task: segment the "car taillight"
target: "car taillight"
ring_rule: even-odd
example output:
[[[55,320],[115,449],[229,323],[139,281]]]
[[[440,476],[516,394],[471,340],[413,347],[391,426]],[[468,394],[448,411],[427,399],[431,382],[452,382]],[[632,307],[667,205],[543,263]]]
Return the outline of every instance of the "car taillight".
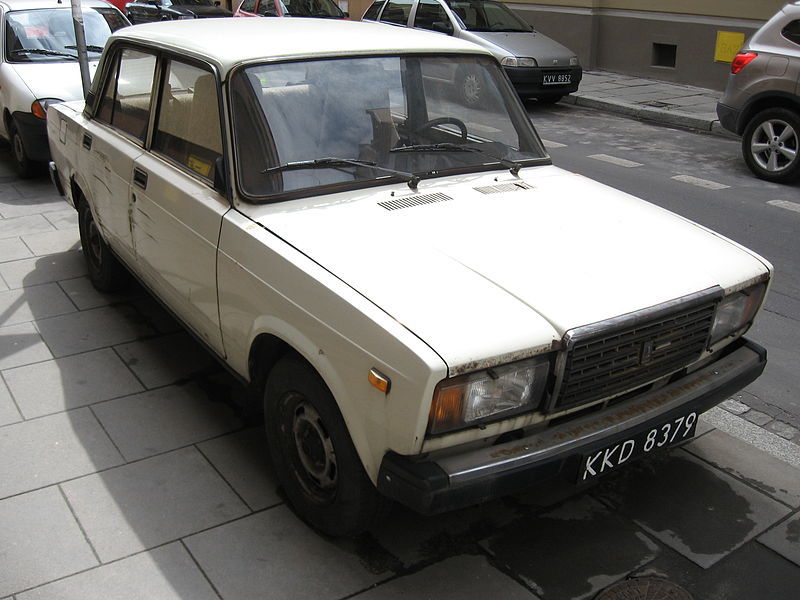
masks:
[[[753,52],[739,52],[732,61],[731,66],[731,73],[736,74],[740,72],[744,67],[757,57],[757,53]]]

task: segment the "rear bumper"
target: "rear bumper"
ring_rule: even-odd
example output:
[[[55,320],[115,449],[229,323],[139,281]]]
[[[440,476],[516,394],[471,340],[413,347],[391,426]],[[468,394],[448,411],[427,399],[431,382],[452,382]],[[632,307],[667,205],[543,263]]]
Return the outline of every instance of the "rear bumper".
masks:
[[[701,413],[729,397],[756,379],[766,366],[766,350],[748,340],[740,340],[722,356],[708,365],[656,390],[650,391],[608,408],[534,433],[524,438],[435,459],[403,456],[390,452],[383,459],[378,477],[378,489],[384,494],[424,514],[433,514],[481,502],[517,491],[556,477],[576,480],[585,456],[616,443],[620,443],[690,411]]]
[[[738,110],[721,103],[717,103],[716,108],[716,112],[721,126],[728,131],[738,134],[742,134],[738,126],[741,114],[741,110]]]
[[[582,68],[577,66],[558,68],[524,67],[503,67],[518,94],[524,97],[557,96],[565,95],[577,91],[582,77]],[[571,83],[565,84],[544,84],[546,74],[552,75],[569,74]]]

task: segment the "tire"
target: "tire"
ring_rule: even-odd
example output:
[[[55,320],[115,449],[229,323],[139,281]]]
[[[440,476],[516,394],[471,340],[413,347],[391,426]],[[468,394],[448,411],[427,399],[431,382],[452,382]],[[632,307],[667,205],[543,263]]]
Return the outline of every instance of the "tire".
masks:
[[[27,179],[32,177],[37,174],[40,164],[34,161],[29,158],[22,138],[15,123],[11,120],[8,129],[12,162],[17,173],[20,178]]]
[[[103,292],[112,292],[117,291],[125,287],[128,281],[128,276],[127,272],[102,238],[101,234],[94,220],[91,209],[86,201],[82,200],[79,205],[79,230],[81,243],[87,265],[90,281],[97,290]]]
[[[366,530],[375,523],[388,503],[377,491],[365,472],[334,399],[324,382],[312,367],[296,354],[290,354],[277,361],[267,380],[264,393],[264,412],[268,443],[275,470],[290,504],[299,517],[313,527],[330,536],[353,536]]]
[[[785,183],[793,181],[800,177],[800,114],[785,108],[771,108],[759,112],[748,123],[742,136],[742,151],[745,162],[752,172],[759,178],[776,183]]]

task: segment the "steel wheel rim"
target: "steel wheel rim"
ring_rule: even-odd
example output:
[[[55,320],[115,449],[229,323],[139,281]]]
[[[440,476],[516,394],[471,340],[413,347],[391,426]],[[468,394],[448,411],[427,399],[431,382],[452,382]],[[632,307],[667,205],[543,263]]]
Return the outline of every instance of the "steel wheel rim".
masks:
[[[474,74],[468,74],[464,76],[463,85],[464,97],[468,104],[474,104],[478,102],[480,98],[481,84],[478,76]]]
[[[331,500],[335,494],[338,483],[338,469],[333,443],[317,410],[302,397],[294,397],[292,418],[290,434],[296,460],[298,480],[307,493],[319,501],[326,502]]]
[[[791,167],[797,159],[798,145],[798,133],[788,122],[778,119],[770,119],[760,124],[755,130],[751,139],[750,149],[752,158],[760,168],[771,173],[779,173]]]
[[[90,260],[95,268],[99,268],[102,264],[102,240],[98,229],[93,219],[90,219],[87,225],[87,240],[88,244],[87,253]]]
[[[23,143],[21,138],[19,134],[15,134],[12,139],[13,149],[14,155],[16,159],[19,163],[23,163],[25,160],[25,153]]]

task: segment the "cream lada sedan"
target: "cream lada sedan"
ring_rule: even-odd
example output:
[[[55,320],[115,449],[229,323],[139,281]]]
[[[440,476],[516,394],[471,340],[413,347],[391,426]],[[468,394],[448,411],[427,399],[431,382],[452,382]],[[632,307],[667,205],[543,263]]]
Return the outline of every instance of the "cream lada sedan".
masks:
[[[295,19],[230,19],[165,22],[122,29],[109,38],[88,101],[51,105],[48,116],[54,182],[78,213],[82,243],[92,281],[101,290],[114,289],[131,272],[263,401],[267,436],[278,477],[294,510],[313,527],[332,535],[351,534],[369,527],[392,499],[429,515],[561,478],[580,484],[693,436],[700,413],[756,379],[767,361],[764,350],[744,337],[764,299],[773,269],[766,260],[716,233],[653,205],[554,166],[495,57],[467,41],[373,23]],[[454,99],[448,74],[461,65],[480,71],[489,92],[476,105]]]

